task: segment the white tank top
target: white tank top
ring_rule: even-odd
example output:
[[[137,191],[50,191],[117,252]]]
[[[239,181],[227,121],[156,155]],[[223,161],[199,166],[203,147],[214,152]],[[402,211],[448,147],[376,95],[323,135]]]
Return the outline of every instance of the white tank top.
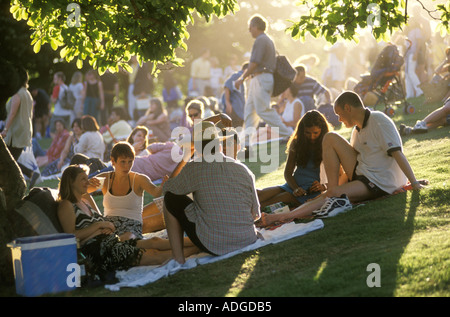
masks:
[[[290,122],[294,120],[294,107],[295,103],[300,102],[302,105],[302,111],[300,115],[300,119],[304,114],[304,109],[303,104],[300,99],[296,98],[291,102],[287,101],[285,108],[285,109],[282,114],[282,118],[287,122]]]
[[[141,196],[137,195],[134,190],[134,185],[136,174],[134,174],[131,190],[127,195],[121,196],[116,196],[111,194],[110,189],[110,174],[107,178],[108,182],[107,191],[103,198],[104,214],[106,216],[117,216],[124,217],[136,220],[142,223],[143,201],[143,195]]]

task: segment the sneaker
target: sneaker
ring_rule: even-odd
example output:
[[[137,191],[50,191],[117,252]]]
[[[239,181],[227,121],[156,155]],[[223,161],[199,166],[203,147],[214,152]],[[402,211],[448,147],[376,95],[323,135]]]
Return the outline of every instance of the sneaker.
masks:
[[[411,134],[413,129],[410,127],[403,124],[401,124],[399,129],[399,133],[401,136],[405,136]]]
[[[426,133],[428,130],[426,122],[418,120],[416,124],[413,129],[413,132],[416,133]]]
[[[341,197],[327,197],[325,202],[322,207],[316,210],[312,213],[315,218],[322,218],[333,217],[340,213],[344,212],[353,207],[348,198],[344,193]]]

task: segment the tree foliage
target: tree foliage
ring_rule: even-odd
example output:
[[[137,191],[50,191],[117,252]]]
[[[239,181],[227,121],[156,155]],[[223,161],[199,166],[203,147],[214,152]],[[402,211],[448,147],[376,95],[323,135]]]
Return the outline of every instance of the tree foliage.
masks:
[[[298,0],[297,6],[304,6],[309,9],[307,14],[302,16],[298,21],[289,21],[293,23],[287,30],[294,39],[299,39],[304,40],[307,33],[317,38],[324,37],[328,42],[333,43],[341,39],[348,40],[358,40],[358,30],[369,27],[372,31],[373,36],[378,40],[386,40],[390,34],[406,25],[409,17],[407,13],[408,1],[402,0],[394,0],[390,1],[380,0],[367,0],[363,1],[341,0],[337,1],[333,0]],[[432,10],[425,8],[421,2],[417,1],[434,19],[440,20],[439,29],[442,34],[448,33],[450,17],[450,0],[443,4],[439,4]]]
[[[209,21],[212,16],[222,17],[239,9],[236,0],[152,0],[148,1],[138,0],[119,1],[109,0],[96,1],[84,0],[76,2],[69,0],[41,1],[12,0],[10,12],[16,20],[26,20],[32,31],[32,44],[35,52],[39,52],[42,45],[49,44],[53,50],[60,50],[60,56],[68,62],[75,61],[78,68],[83,68],[83,61],[87,61],[95,69],[102,73],[109,69],[113,72],[117,72],[120,67],[130,70],[128,63],[131,56],[136,56],[140,63],[149,61],[164,63],[170,62],[178,66],[182,62],[176,55],[175,50],[180,47],[186,49],[185,39],[189,37],[186,27],[192,22],[195,13]]]
[[[177,48],[187,49],[186,41],[189,37],[188,26],[194,23],[195,15],[209,22],[214,17],[222,18],[239,10],[237,0],[127,0],[123,1],[105,0],[100,1],[92,0],[61,0],[49,1],[11,0],[10,12],[16,20],[25,20],[32,32],[32,44],[34,52],[39,52],[42,46],[47,44],[68,62],[75,62],[78,68],[86,67],[86,62],[102,74],[107,68],[116,73],[120,66],[129,70],[128,62],[131,56],[135,55],[140,63],[149,61],[163,63],[170,62],[175,65],[179,65],[183,62],[176,54]],[[406,24],[408,20],[407,7],[415,2],[403,0],[366,0],[362,1],[340,0],[299,0],[296,5],[307,9],[306,14],[302,15],[298,21],[291,21],[291,25],[286,31],[295,39],[304,39],[308,33],[317,38],[323,38],[332,44],[340,39],[351,40],[358,40],[359,29],[370,27],[376,39],[386,40],[388,35]],[[450,0],[442,4],[437,4],[433,10],[427,10],[440,22],[439,26],[442,34],[448,33],[450,17]]]

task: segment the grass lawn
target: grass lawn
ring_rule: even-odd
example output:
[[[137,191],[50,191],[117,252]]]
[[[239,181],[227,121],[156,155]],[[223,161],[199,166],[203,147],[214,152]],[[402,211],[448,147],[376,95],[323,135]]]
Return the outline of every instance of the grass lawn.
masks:
[[[239,255],[217,262],[182,271],[142,287],[122,289],[118,292],[111,292],[101,287],[92,289],[80,289],[62,296],[85,297],[95,296],[208,297],[361,297],[427,297],[450,296],[450,186],[449,167],[450,159],[449,126],[426,133],[403,138],[404,151],[418,179],[427,178],[431,185],[419,192],[406,192],[360,206],[334,218],[324,219],[324,228],[300,237]],[[247,163],[257,178],[256,185],[260,188],[284,183],[283,172],[286,157],[283,144],[279,151],[279,168],[270,173],[261,173],[259,163]],[[411,125],[441,105],[437,104],[422,105],[423,99],[413,101],[417,112],[412,115],[404,115],[399,108],[393,119],[398,127],[401,122]],[[380,287],[369,287],[373,270],[367,267],[373,263],[378,264]],[[348,137],[351,130],[343,128],[339,132]],[[55,187],[56,181],[38,185]]]

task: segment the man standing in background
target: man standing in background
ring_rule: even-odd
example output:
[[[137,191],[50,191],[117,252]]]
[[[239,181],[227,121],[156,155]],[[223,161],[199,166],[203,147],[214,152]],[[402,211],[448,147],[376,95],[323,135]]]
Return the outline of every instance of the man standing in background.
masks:
[[[252,48],[249,66],[235,83],[236,88],[238,90],[248,76],[252,76],[248,86],[248,94],[245,106],[244,115],[245,129],[258,127],[260,118],[270,126],[279,128],[279,133],[280,137],[289,138],[293,131],[284,124],[275,109],[271,108],[271,98],[274,82],[273,74],[276,68],[276,57],[275,46],[273,42],[265,32],[267,25],[266,19],[258,15],[254,15],[249,21],[249,31],[255,40]],[[246,137],[246,141],[247,151],[249,144],[248,137]]]

